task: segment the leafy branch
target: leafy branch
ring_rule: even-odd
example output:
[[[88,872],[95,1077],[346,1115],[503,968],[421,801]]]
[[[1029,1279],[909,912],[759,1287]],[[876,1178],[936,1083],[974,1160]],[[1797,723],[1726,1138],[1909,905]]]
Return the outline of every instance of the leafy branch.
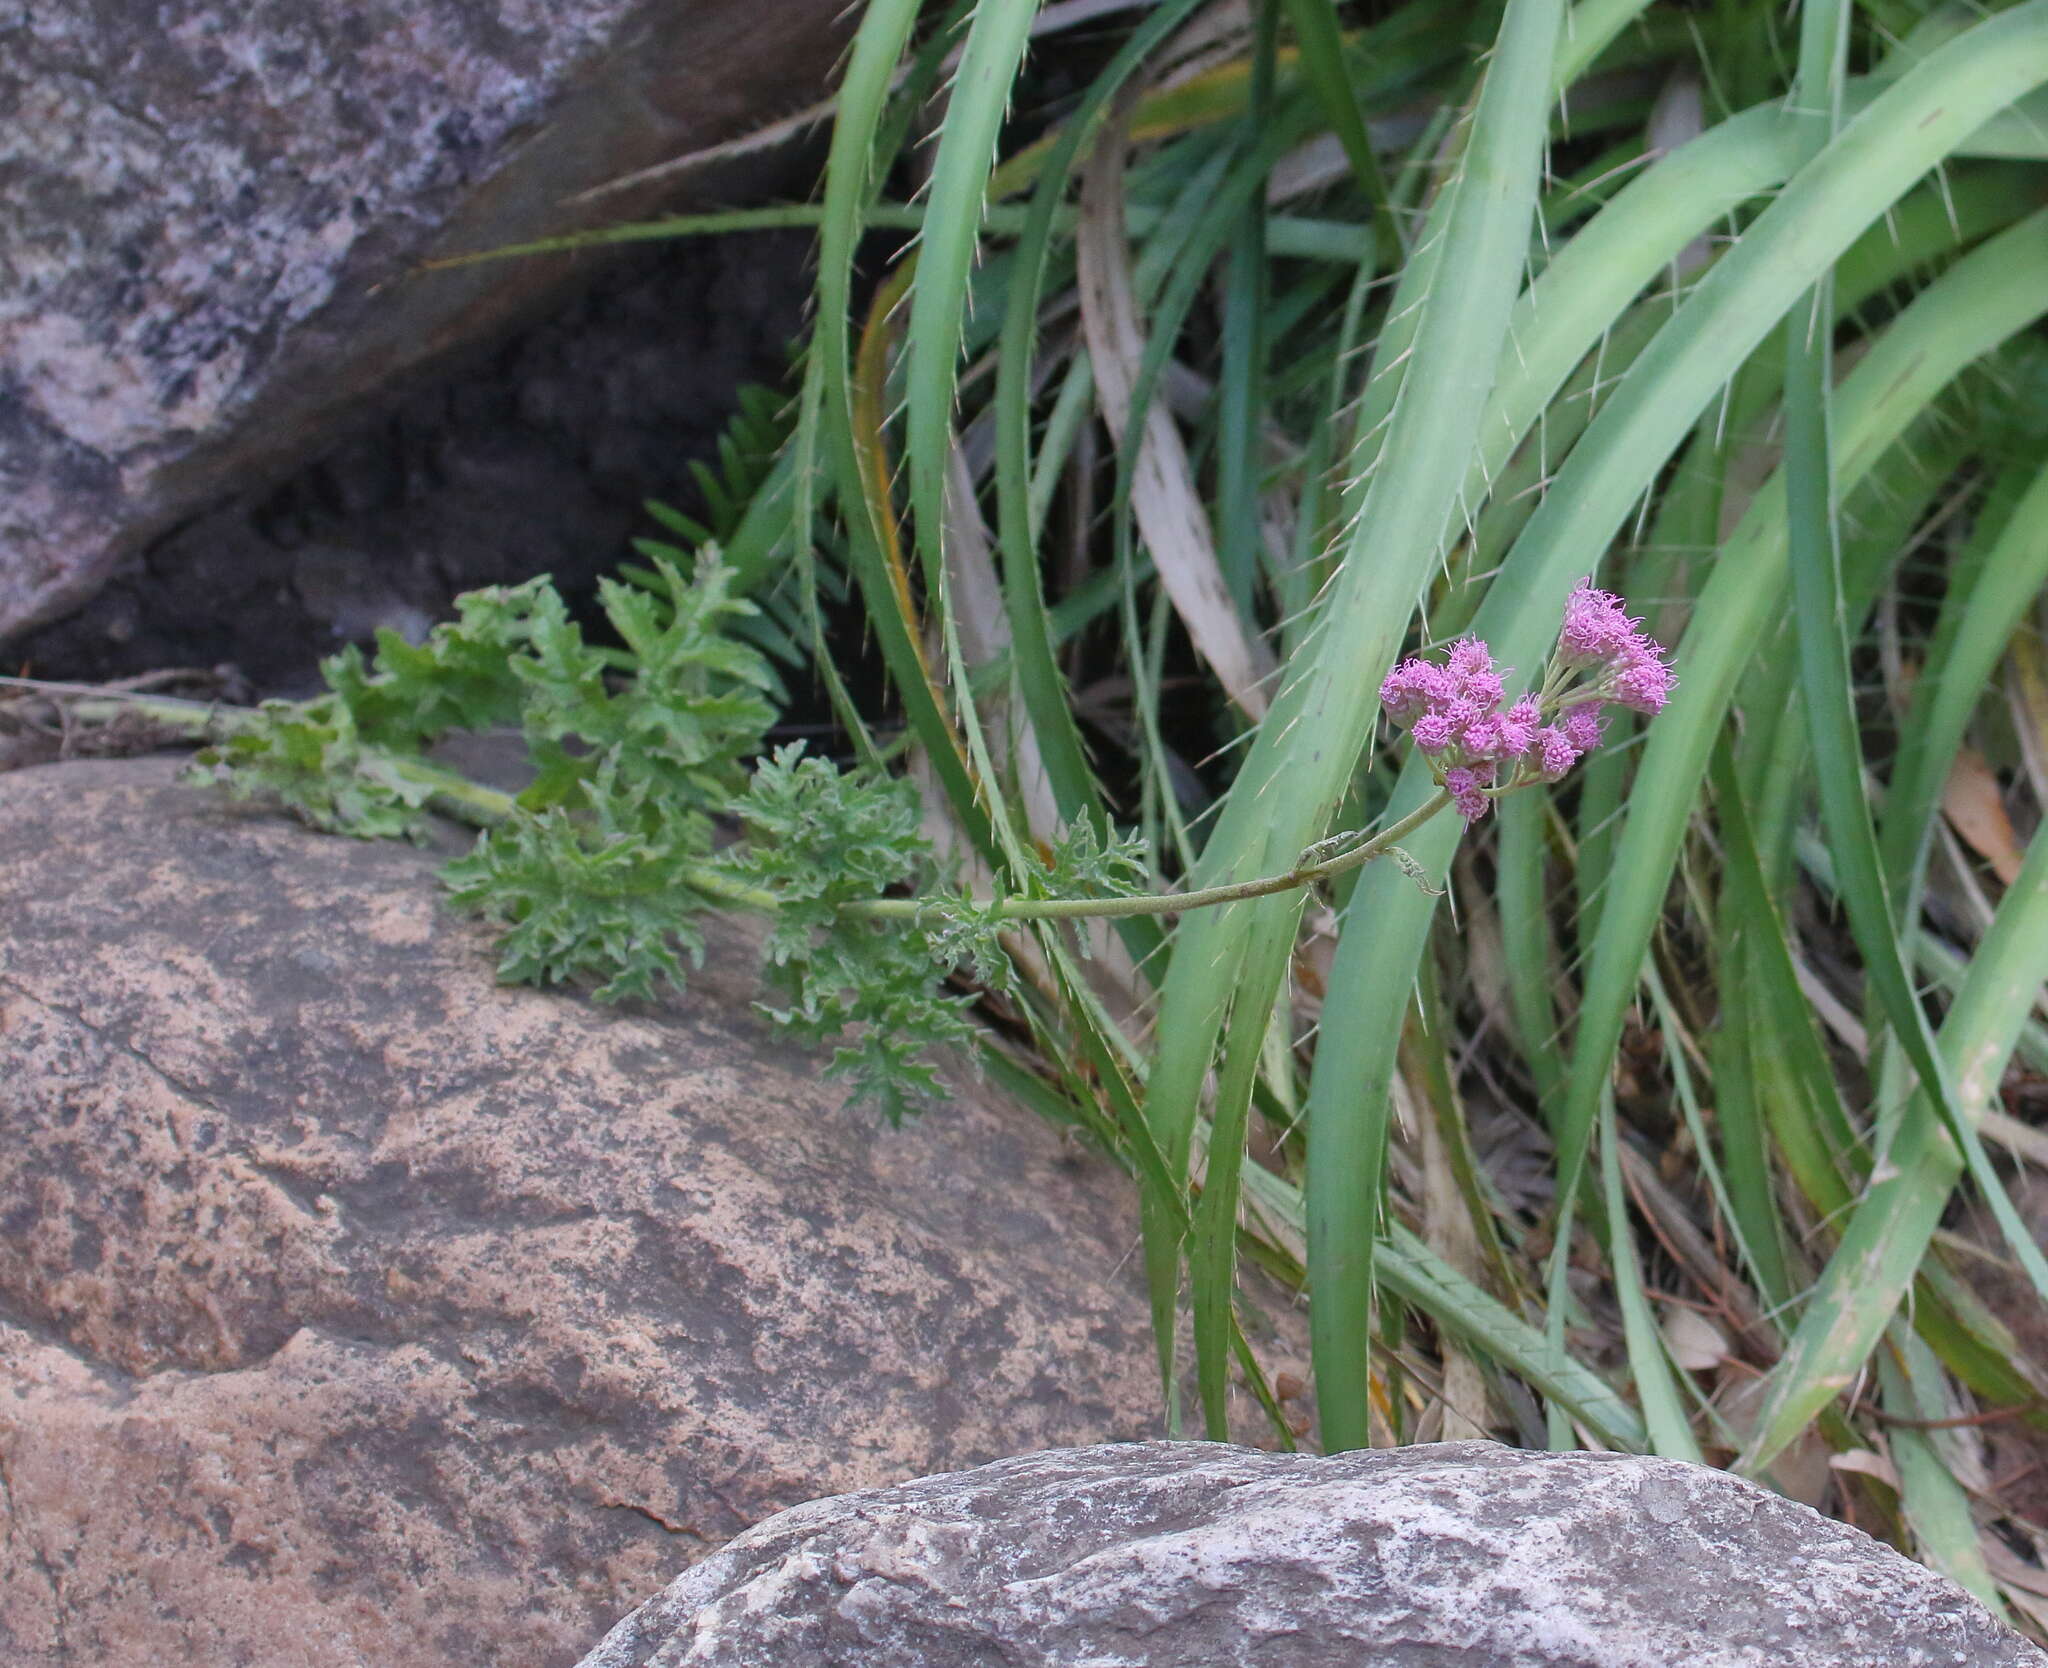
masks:
[[[1438,765],[1439,791],[1385,829],[1322,840],[1277,874],[1178,893],[1144,893],[1145,844],[1077,822],[1010,895],[970,898],[941,885],[911,784],[870,770],[851,774],[793,744],[762,757],[775,710],[763,694],[773,679],[763,655],[731,630],[753,614],[715,550],[706,548],[689,579],[663,554],[635,586],[604,581],[599,598],[622,648],[592,646],[546,579],[471,593],[420,645],[381,631],[373,661],[352,646],[323,664],[327,694],[234,715],[181,702],[146,701],[159,721],[200,714],[214,739],[197,756],[193,772],[238,796],[279,802],[319,829],[367,838],[421,834],[430,807],[483,825],[474,849],[442,870],[454,903],[500,924],[499,975],[508,982],[587,985],[598,1000],[652,999],[664,985],[680,992],[704,953],[701,913],[736,906],[767,914],[762,1011],[809,1044],[837,1043],[828,1069],[894,1123],[938,1095],[937,1052],[971,1038],[971,996],[946,990],[947,976],[964,964],[983,989],[1009,990],[1014,976],[1001,934],[1023,922],[1179,914],[1316,885],[1386,855],[1413,869],[1398,843],[1452,804],[1472,819],[1497,795],[1568,768],[1565,728],[1590,748],[1599,737],[1588,703],[1630,697],[1623,676],[1669,678],[1605,593],[1581,593],[1544,692],[1509,708],[1482,644],[1460,643],[1446,668],[1411,660],[1391,678],[1382,697]],[[431,761],[426,750],[450,732],[511,728],[523,734],[533,777],[519,795],[497,794]],[[1574,620],[1615,638],[1570,647]],[[718,817],[738,824],[739,839],[718,848]]]

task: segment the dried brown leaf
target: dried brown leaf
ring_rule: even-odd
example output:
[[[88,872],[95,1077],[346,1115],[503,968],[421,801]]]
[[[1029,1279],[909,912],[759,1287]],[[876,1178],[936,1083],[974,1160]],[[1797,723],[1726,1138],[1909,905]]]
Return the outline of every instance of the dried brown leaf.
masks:
[[[1166,404],[1156,398],[1148,404],[1139,434],[1131,491],[1139,531],[1151,553],[1162,584],[1202,658],[1213,668],[1231,699],[1252,719],[1263,717],[1269,699],[1264,682],[1275,666],[1263,641],[1249,633],[1223,581],[1214,547],[1213,534],[1179,430]],[[1125,226],[1124,160],[1128,99],[1105,129],[1084,172],[1077,246],[1080,303],[1098,401],[1105,423],[1120,447],[1129,442],[1137,375],[1145,352],[1145,337],[1138,319]]]
[[[2018,838],[2008,814],[1995,772],[1978,751],[1966,746],[1959,750],[1943,792],[1943,811],[1951,825],[1966,843],[1989,863],[2002,883],[2009,885],[2016,879],[2024,861],[2024,846]]]

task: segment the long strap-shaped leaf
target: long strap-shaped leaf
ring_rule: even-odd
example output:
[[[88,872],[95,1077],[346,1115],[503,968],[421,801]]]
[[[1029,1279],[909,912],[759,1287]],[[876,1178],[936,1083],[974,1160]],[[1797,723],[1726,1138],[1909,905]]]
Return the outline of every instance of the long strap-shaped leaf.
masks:
[[[1850,1254],[1856,1223],[1822,1277],[1785,1359],[1773,1374],[1756,1435],[1742,1463],[1761,1467],[1862,1365],[1904,1291],[1939,1213],[1925,1215],[1931,1205],[1944,1204],[1956,1170],[1947,1143],[1905,1121],[1939,1117],[1961,1152],[2008,1244],[2044,1300],[2048,1300],[2048,1264],[2012,1205],[1974,1127],[1983,1103],[1965,1104],[1913,988],[1863,784],[1841,569],[1836,548],[1828,433],[1826,340],[1804,333],[1788,338],[1786,402],[1788,524],[1802,690],[1837,886],[1878,1005],[1918,1079],[1921,1091],[1899,1120],[1897,1141],[1923,1154],[1918,1169],[1901,1165],[1928,1196],[1909,1207],[1914,1220],[1926,1217],[1926,1234],[1888,1223],[1883,1255],[1887,1279],[1872,1281],[1868,1265]],[[1884,1194],[1896,1159],[1883,1151],[1872,1196]],[[1802,86],[1809,106],[1817,99],[1803,70],[1814,49],[1810,40],[1802,43]],[[2035,275],[2048,288],[2048,264]]]
[[[1133,396],[1146,342],[1137,317],[1123,213],[1124,123],[1115,120],[1086,167],[1082,193],[1083,217],[1076,239],[1082,314],[1101,410],[1117,445],[1135,453],[1131,489],[1132,503],[1161,580],[1199,653],[1215,671],[1227,694],[1254,720],[1266,711],[1272,659],[1263,642],[1248,630],[1219,568],[1213,533],[1180,432],[1164,405],[1153,401],[1134,422]]]
[[[1877,452],[1940,382],[2041,312],[2048,250],[2048,216],[2037,215],[1970,257],[1902,317],[1836,396],[1846,442],[1839,477],[1842,491],[1869,468]],[[1923,1169],[1910,1191],[1886,1186],[1855,1208],[1859,1243],[1886,1247],[1882,1261],[1843,1248],[1832,1268],[1830,1287],[1809,1300],[1808,1314],[1820,1331],[1808,1330],[1798,1357],[1811,1368],[1857,1339],[1867,1348],[1895,1310],[1922,1257],[1953,1175],[1953,1150],[1942,1140],[1945,1174]],[[1729,548],[1744,559],[1711,584],[1700,617],[1712,616],[1712,630],[1699,639],[1701,675],[1693,679],[1716,719],[1733,683],[1734,668],[1753,651],[1756,636],[1782,605],[1785,555],[1782,535],[1748,527]],[[1678,735],[1654,735],[1637,800],[1647,808],[1653,795],[1674,791],[1669,767],[1693,738],[1682,733],[1698,720],[1690,712]],[[1793,1431],[1834,1393],[1819,1381],[1848,1375],[1831,1371],[1810,1377],[1804,1395],[1784,1401],[1773,1415],[1780,1431]],[[1933,1340],[1954,1336],[1937,1303],[1923,1303],[1915,1317]],[[1647,844],[1661,818],[1648,816],[1628,861],[1668,862],[1668,847],[1651,857]],[[1974,1383],[1982,1379],[1944,1342],[1943,1350]],[[1934,1199],[1933,1215],[1917,1225],[1911,1207]],[[1734,651],[1724,633],[1751,633],[1749,647]],[[1832,1096],[1831,1079],[1811,1068],[1807,1075]],[[1758,938],[1759,950],[1779,949],[1768,928]],[[1886,1155],[1882,1176],[1900,1156]]]
[[[1376,708],[1376,686],[1401,641],[1414,599],[1440,554],[1440,538],[1464,478],[1523,267],[1540,173],[1551,73],[1563,15],[1557,0],[1509,0],[1456,180],[1449,186],[1440,227],[1437,270],[1460,275],[1431,289],[1419,304],[1407,372],[1362,514],[1319,620],[1293,659],[1204,855],[1204,881],[1250,875],[1274,860],[1287,864],[1325,831],[1362,751]],[[1185,924],[1166,983],[1147,1109],[1170,1160],[1183,1167],[1214,1040],[1252,935],[1292,935],[1299,899],[1275,899],[1270,904],[1229,907]],[[1245,988],[1235,999],[1270,1005],[1274,991]],[[1284,967],[1284,960],[1261,954],[1253,964]],[[1355,1291],[1332,1296],[1339,1304],[1363,1297]]]
[[[1696,610],[1679,659],[1680,688],[1671,708],[1652,726],[1615,865],[1581,1011],[1572,1092],[1574,1115],[1596,1104],[1706,760],[1736,681],[1783,602],[1787,559],[1782,520],[1782,485],[1762,493],[1723,553]],[[1885,333],[1835,396],[1842,440],[1836,464],[1839,491],[1861,477],[1927,402],[1962,368],[2039,315],[2048,299],[2041,277],[2048,255],[2048,217],[2038,215],[1985,244],[1931,286]]]
[[[1939,1392],[1944,1379],[1929,1347],[1897,1321],[1892,1329],[1898,1360],[1887,1354],[1879,1357],[1880,1380],[1889,1410],[1903,1420],[1888,1433],[1888,1448],[1900,1482],[1901,1503],[1920,1559],[1955,1581],[1995,1615],[2007,1619],[2002,1598],[1984,1556],[1970,1499],[1958,1474],[1961,1469],[1936,1445],[1959,1434],[1938,1428],[1956,1412]],[[1924,1421],[1937,1428],[1920,1429],[1905,1421]]]
[[[855,437],[860,432],[852,364],[851,316],[855,254],[876,187],[876,152],[896,67],[920,10],[918,0],[870,0],[851,49],[827,162],[819,247],[818,317],[804,382],[794,446],[795,525],[810,526],[811,494],[822,438],[847,523],[852,569],[866,599],[868,618],[906,710],[958,815],[984,855],[993,858],[993,843],[959,744],[928,676],[914,623],[907,617],[884,553],[886,540],[873,499],[869,462],[861,455]]]
[[[1981,513],[1971,549],[1962,557],[1973,571],[1968,576],[1952,574],[1935,640],[1914,690],[1885,797],[1882,832],[1887,882],[1901,926],[1917,920],[1920,878],[1936,821],[1935,810],[1968,721],[2015,629],[2048,582],[2048,468],[2033,459],[2019,459],[2002,476],[2004,514]]]
[[[1375,233],[1391,261],[1393,252],[1403,246],[1398,222],[1390,210],[1388,189],[1371,142],[1364,115],[1345,64],[1341,29],[1332,0],[1281,0],[1300,43],[1303,74],[1312,87],[1350,163],[1356,182],[1370,206]]]
[[[1947,1103],[1953,1091],[1935,1062],[1932,1033],[1912,994],[1896,936],[1862,781],[1860,736],[1852,702],[1830,434],[1831,334],[1822,322],[1832,318],[1830,275],[1826,275],[1786,321],[1783,410],[1787,540],[1792,572],[1803,703],[1820,787],[1823,816],[1841,867],[1842,890],[1869,980],[1929,1089]],[[1819,153],[1837,124],[1849,16],[1844,0],[1812,0],[1802,9],[1800,57],[1790,107],[1810,155]],[[1790,1347],[1793,1358],[1812,1348],[1811,1328],[1837,1329],[1838,1318],[1823,1289]],[[1772,1431],[1793,1376],[1776,1375],[1759,1423],[1761,1433]],[[1916,1261],[1900,1271],[1900,1291]],[[1799,1411],[1800,1425],[1820,1405]]]
[[[1381,1250],[1382,1273],[1389,1290],[1427,1315],[1464,1345],[1522,1377],[1541,1393],[1557,1401],[1601,1440],[1628,1451],[1644,1451],[1649,1438],[1642,1419],[1621,1394],[1478,1286],[1462,1277],[1410,1230],[1394,1223]]]
[[[1365,872],[1354,893],[1332,975],[1309,1101],[1310,1159],[1307,1182],[1312,1288],[1327,1295],[1312,1311],[1319,1395],[1326,1445],[1365,1443],[1369,1304],[1390,1082],[1402,1020],[1435,903],[1384,865]],[[1778,185],[1792,161],[1777,112],[1747,114],[1666,159],[1611,203],[1579,236],[1596,258],[1581,261],[1567,248],[1512,311],[1513,342],[1484,415],[1465,490],[1477,494],[1505,457],[1524,440],[1557,386],[1641,287],[1731,201]],[[1511,664],[1528,671],[1554,634],[1564,591],[1574,576],[1559,568],[1534,589],[1523,591],[1519,574],[1504,574],[1490,594],[1479,625]],[[1407,848],[1432,876],[1446,873],[1460,830],[1442,820],[1421,830]],[[1389,820],[1405,816],[1434,789],[1425,765],[1411,761],[1387,809]]]
[[[1248,963],[1252,974],[1242,984],[1246,994],[1232,1014],[1204,1174],[1202,1195],[1194,1216],[1190,1262],[1199,1389],[1206,1431],[1212,1439],[1228,1440],[1227,1375],[1234,1310],[1239,1190],[1252,1088],[1271,1011],[1257,993],[1280,983],[1293,949],[1292,929],[1283,937],[1276,935],[1260,940],[1254,954],[1268,959]]]
[[[1517,547],[1515,559],[1535,567],[1578,565],[1615,534],[1634,499],[1722,383],[1869,222],[1994,111],[2048,77],[2048,4],[2036,0],[1979,26],[1934,54],[1879,96],[1786,190],[1707,277],[1629,374],[1568,462]],[[1644,883],[1626,893],[1610,884],[1576,1046],[1560,1160],[1563,1203],[1569,1208],[1583,1167],[1587,1140],[1668,868],[1660,867],[1654,893]],[[1695,750],[1681,800],[1657,802],[1639,787],[1625,844],[1645,810],[1664,828],[1683,816],[1705,760],[1706,738],[1686,730]],[[1653,729],[1652,748],[1679,728],[1668,713]],[[1681,669],[1681,702],[1689,678]]]
[[[1100,823],[1106,818],[1053,654],[1045,600],[1031,525],[1031,371],[1054,226],[1069,177],[1085,144],[1094,137],[1112,99],[1145,58],[1190,12],[1197,0],[1171,0],[1155,9],[1095,81],[1050,146],[1019,238],[1002,334],[994,401],[997,414],[996,484],[1005,594],[1016,651],[1017,677],[1025,705],[1043,740],[1049,774],[1065,820],[1087,815]]]
[[[1541,1332],[1448,1263],[1424,1239],[1398,1222],[1390,1223],[1378,1268],[1388,1290],[1477,1354],[1520,1377],[1567,1410],[1570,1417],[1611,1447],[1641,1452],[1648,1437],[1642,1420],[1627,1400],[1598,1373],[1548,1341]],[[1263,1165],[1246,1166],[1245,1190],[1261,1217],[1281,1227],[1288,1244],[1297,1248],[1306,1234],[1306,1212],[1299,1190]]]
[[[1605,1206],[1611,1227],[1611,1261],[1627,1350],[1643,1412],[1651,1451],[1662,1457],[1702,1463],[1703,1458],[1684,1411],[1684,1401],[1644,1287],[1633,1238],[1624,1208],[1623,1159],[1611,1095],[1602,1103],[1601,1128]]]
[[[1476,506],[1575,369],[1614,327],[1632,299],[1667,270],[1678,251],[1726,212],[1783,183],[1798,162],[1795,128],[1779,107],[1765,105],[1717,124],[1647,169],[1569,240],[1518,301],[1508,324],[1512,344],[1480,428],[1480,448],[1465,483],[1465,501]]]
[[[1813,278],[1945,153],[1968,138],[1993,110],[2048,73],[2048,7],[2039,1],[1976,28],[1886,91],[1842,141],[1791,185],[1704,281],[1628,373],[1530,521],[1474,624],[1509,664],[1527,668],[1543,653],[1568,588],[1612,537],[1686,431]],[[1360,879],[1351,914],[1373,924],[1369,938],[1347,931],[1339,947],[1326,1016],[1309,1108],[1311,1267],[1317,1290],[1346,1294],[1314,1312],[1325,1430],[1364,1441],[1365,1305],[1371,1271],[1363,1226],[1372,1220],[1379,1122],[1399,1019],[1428,920],[1428,901],[1406,895],[1399,877],[1375,868]],[[1683,646],[1678,699],[1652,730],[1607,897],[1583,1006],[1565,1115],[1567,1168],[1575,1186],[1595,1112],[1680,838],[1736,673],[1761,636],[1783,587],[1783,548],[1768,496],[1727,549]],[[1933,305],[1916,304],[1851,379],[1856,412],[1838,468],[1844,481],[1860,475],[1954,371],[2021,326],[2040,300],[1997,252],[1962,262],[1972,274]],[[1408,848],[1431,874],[1443,873],[1458,830],[1441,823],[1423,831]],[[1428,791],[1419,766],[1406,772],[1388,813],[1399,817]],[[1981,293],[1997,286],[2002,307]]]
[[[1923,1091],[1902,1120],[1884,1172],[1859,1203],[1772,1381],[1756,1433],[1737,1464],[1751,1473],[1767,1465],[1819,1410],[1851,1384],[1914,1277],[1963,1165],[1947,1129]],[[2005,895],[1941,1030],[1939,1044],[1963,1111],[1972,1118],[1990,1104],[2035,997],[2048,974],[2048,840],[2035,839],[2021,873]]]
[[[982,0],[976,8],[946,108],[929,188],[907,334],[905,388],[910,495],[916,538],[929,584],[936,593],[940,574],[946,464],[950,454],[964,315],[998,138],[1013,81],[1028,42],[1038,0]]]

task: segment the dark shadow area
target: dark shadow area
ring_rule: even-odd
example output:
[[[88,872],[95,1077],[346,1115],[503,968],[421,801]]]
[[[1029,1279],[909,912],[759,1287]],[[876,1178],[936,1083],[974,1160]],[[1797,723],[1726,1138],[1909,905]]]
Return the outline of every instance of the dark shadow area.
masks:
[[[692,507],[691,461],[710,458],[744,384],[784,382],[808,291],[810,236],[800,231],[701,237],[638,249],[611,261],[571,302],[510,338],[445,365],[362,420],[338,445],[281,482],[265,482],[155,541],[81,611],[11,644],[6,671],[98,683],[168,667],[232,667],[259,696],[311,693],[321,657],[385,624],[413,636],[446,615],[459,592],[548,572],[580,610],[600,577],[631,557],[629,538],[658,531],[641,506],[650,497]]]

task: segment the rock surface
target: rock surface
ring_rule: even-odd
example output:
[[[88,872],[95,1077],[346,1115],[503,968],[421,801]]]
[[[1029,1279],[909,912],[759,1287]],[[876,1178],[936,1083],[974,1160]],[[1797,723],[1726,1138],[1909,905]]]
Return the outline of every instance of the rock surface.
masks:
[[[172,782],[173,760],[53,765],[0,776],[0,1660],[9,1668],[562,1666],[673,1569],[793,1503],[1032,1449],[1152,1435],[1159,1406],[1129,1198],[1120,1178],[1030,1114],[975,1094],[895,1135],[842,1108],[810,1055],[774,1040],[746,1009],[753,957],[728,925],[687,1000],[628,1013],[492,983],[485,934],[442,910],[425,853],[325,838]]]
[[[580,1668],[749,1668],[764,1663],[899,1668],[1605,1668],[2039,1668],[2048,1658],[1988,1617],[1958,1588],[1856,1531],[1722,1472],[1670,1461],[1615,1455],[1526,1453],[1475,1441],[1318,1458],[1191,1443],[1157,1443],[1027,1455],[970,1472],[803,1506],[751,1530],[619,1624]]]
[[[138,6],[126,0],[0,0],[0,369],[0,641],[51,618],[86,598],[125,554],[214,500],[302,457],[341,417],[410,368],[488,334],[588,272],[591,257],[504,262],[418,274],[420,261],[644,215],[660,200],[641,191],[574,206],[566,199],[666,158],[740,135],[819,96],[846,31],[842,0],[564,0],[506,5],[478,0],[280,0],[242,9],[193,0]]]

